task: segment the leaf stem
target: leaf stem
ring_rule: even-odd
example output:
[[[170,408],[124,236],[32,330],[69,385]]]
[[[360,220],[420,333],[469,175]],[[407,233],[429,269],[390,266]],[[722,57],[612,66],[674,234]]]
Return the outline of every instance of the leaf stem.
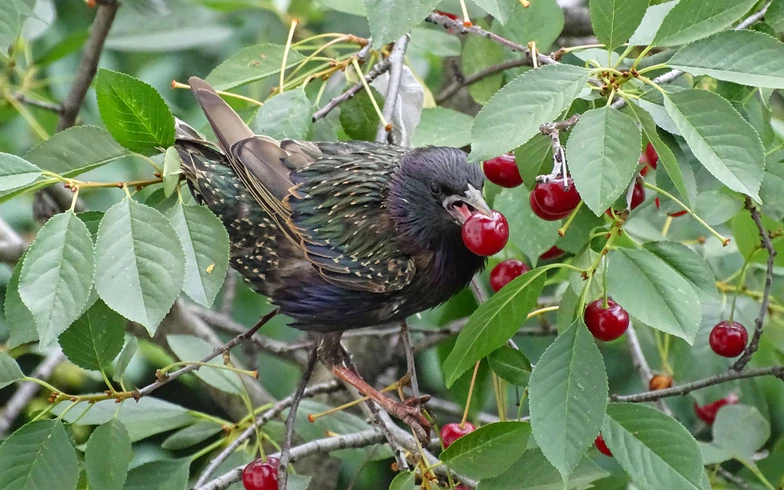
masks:
[[[648,182],[643,182],[644,187],[648,188],[668,198],[680,206],[685,210],[709,231],[713,235],[722,242],[722,246],[726,246],[731,242],[730,238],[725,238],[709,225],[689,208],[671,194]]]
[[[464,428],[467,419],[474,388],[479,367],[480,367],[481,360],[476,362],[472,376],[467,397],[466,404],[462,418],[461,422],[458,426],[462,429]]]
[[[364,87],[367,93],[378,116],[380,121],[384,127],[388,127],[389,124],[384,117],[382,112],[370,89],[356,58],[353,58],[351,61],[356,71],[358,76]]]
[[[286,43],[282,59],[279,81],[279,93],[283,93],[284,89],[285,71],[289,51],[291,48],[294,32],[298,23],[297,19],[292,19],[291,24]]]

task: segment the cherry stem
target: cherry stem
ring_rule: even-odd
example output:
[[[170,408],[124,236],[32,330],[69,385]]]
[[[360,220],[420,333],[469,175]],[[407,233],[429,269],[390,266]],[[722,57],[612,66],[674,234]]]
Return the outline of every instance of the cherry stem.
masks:
[[[571,213],[567,220],[562,227],[558,229],[558,236],[564,237],[566,232],[578,213],[581,208],[583,204],[582,199]]]
[[[481,360],[476,362],[472,376],[467,397],[466,404],[461,422],[459,426],[462,430],[465,426],[466,422],[472,397],[477,375]]]
[[[643,186],[665,196],[680,206],[685,210],[709,231],[713,235],[722,242],[722,246],[726,246],[732,241],[728,238],[725,238],[709,225],[701,218],[697,215],[688,207],[671,194],[654,185],[644,181]]]
[[[284,89],[285,73],[285,69],[287,64],[288,54],[291,48],[294,33],[298,22],[296,19],[292,19],[290,28],[283,56],[282,61],[280,72],[279,83],[279,93],[283,93]]]
[[[745,283],[746,272],[750,261],[746,258],[740,271],[738,282],[731,306],[729,318],[729,323],[732,324],[734,319],[734,315],[736,307],[736,303],[737,299],[741,292]]]

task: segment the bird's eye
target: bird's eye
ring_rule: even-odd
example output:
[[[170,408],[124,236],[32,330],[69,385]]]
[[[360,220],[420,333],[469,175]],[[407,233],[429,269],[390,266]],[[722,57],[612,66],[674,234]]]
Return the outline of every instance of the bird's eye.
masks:
[[[442,193],[442,189],[441,185],[436,182],[431,182],[429,186],[430,190],[430,192],[434,195],[439,195]]]

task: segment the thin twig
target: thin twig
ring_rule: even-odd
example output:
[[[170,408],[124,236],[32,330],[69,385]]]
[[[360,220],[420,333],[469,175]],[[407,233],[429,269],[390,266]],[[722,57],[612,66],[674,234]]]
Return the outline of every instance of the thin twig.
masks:
[[[457,80],[448,86],[435,97],[436,103],[440,104],[451,97],[463,87],[476,83],[485,78],[512,68],[523,66],[530,64],[529,60],[525,58],[519,58],[494,65],[468,76],[463,77],[459,80]]]
[[[387,88],[382,114],[383,118],[378,127],[375,141],[379,143],[387,142],[395,144],[392,140],[392,126],[385,127],[383,121],[392,121],[396,107],[405,60],[405,54],[409,39],[409,35],[405,34],[396,41],[389,58],[390,64],[389,82]]]
[[[373,429],[356,433],[314,440],[292,448],[290,452],[290,462],[315,454],[327,454],[342,449],[366,447],[383,442],[384,436],[380,431]],[[245,464],[232,469],[219,477],[201,486],[197,486],[195,490],[224,490],[241,479],[241,475]],[[279,458],[281,453],[276,453],[269,456]]]
[[[763,330],[764,319],[768,311],[770,300],[770,294],[773,278],[773,271],[775,263],[775,258],[777,254],[767,230],[762,222],[761,218],[757,209],[754,205],[750,197],[746,195],[745,202],[745,207],[750,213],[757,227],[762,243],[768,254],[766,273],[766,278],[761,301],[760,311],[755,321],[755,329],[752,339],[740,357],[733,365],[731,369],[735,371],[739,371],[743,370],[759,347],[759,343]]]
[[[407,363],[407,370],[410,377],[410,384],[415,402],[415,406],[419,407],[420,401],[420,394],[416,369],[413,346],[411,341],[410,332],[406,321],[402,321],[400,328],[400,334],[402,341]]]
[[[611,400],[618,402],[633,402],[633,403],[654,401],[668,397],[684,395],[696,390],[715,385],[739,379],[743,379],[764,376],[775,376],[784,380],[784,366],[772,366],[763,368],[749,370],[739,372],[730,370],[715,376],[673,387],[661,390],[651,391],[630,395],[611,395]]]
[[[361,80],[359,81],[350,88],[340,95],[330,100],[331,101],[312,115],[312,120],[316,121],[323,118],[338,106],[347,100],[353,97],[365,87]],[[379,76],[390,69],[390,62],[388,57],[382,61],[376,64],[364,77],[365,81],[369,84]]]
[[[22,93],[16,93],[11,96],[18,101],[24,104],[39,108],[45,110],[58,114],[62,114],[64,108],[59,104],[54,103],[31,98]]]
[[[276,417],[292,404],[296,395],[291,395],[277,402],[269,409],[257,417],[254,422],[215,457],[210,462],[200,476],[194,487],[199,487],[205,484],[208,479],[212,476],[217,468],[246,441],[255,435],[255,429],[263,426]],[[305,389],[302,396],[304,398],[308,398],[323,394],[329,394],[344,390],[343,384],[335,379],[331,381],[311,386]]]
[[[280,454],[280,462],[278,470],[278,490],[286,490],[288,478],[288,466],[291,456],[290,450],[293,433],[294,422],[301,399],[302,400],[306,386],[313,374],[315,368],[317,357],[317,350],[315,346],[310,352],[307,364],[303,372],[299,383],[293,396],[288,415],[285,422],[285,433],[283,443]]]
[[[641,348],[634,326],[630,324],[626,332],[627,341],[632,358],[633,364],[640,376],[642,382],[644,386],[648,387],[653,374]],[[662,400],[657,400],[657,407],[664,413],[671,416],[672,412],[669,408]]]
[[[160,379],[153,383],[135,391],[132,396],[137,400],[142,397],[148,395],[162,386],[185,374],[199,369],[201,365],[228,351],[252,337],[254,333],[276,315],[279,311],[277,308],[266,315],[253,327],[246,332],[242,333],[223,345],[214,349],[212,353],[201,359],[198,363],[190,364],[176,371],[166,375],[163,379]]]
[[[39,384],[32,382],[27,382],[20,385],[15,393],[8,401],[0,415],[0,439],[4,438],[13,423],[22,411],[41,388]],[[66,360],[62,351],[58,348],[50,353],[46,357],[33,371],[30,375],[30,377],[45,381],[49,378],[56,367]]]

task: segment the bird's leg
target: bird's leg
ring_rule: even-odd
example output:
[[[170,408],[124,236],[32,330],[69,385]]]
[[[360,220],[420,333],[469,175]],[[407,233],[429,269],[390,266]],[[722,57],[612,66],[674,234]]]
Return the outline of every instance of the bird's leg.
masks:
[[[430,423],[425,419],[418,407],[420,400],[412,406],[406,403],[396,402],[374,388],[361,377],[346,351],[340,343],[340,333],[321,334],[317,347],[320,360],[335,376],[352,385],[363,395],[378,403],[380,407],[401,420],[412,428],[420,440],[428,442],[431,427]]]

